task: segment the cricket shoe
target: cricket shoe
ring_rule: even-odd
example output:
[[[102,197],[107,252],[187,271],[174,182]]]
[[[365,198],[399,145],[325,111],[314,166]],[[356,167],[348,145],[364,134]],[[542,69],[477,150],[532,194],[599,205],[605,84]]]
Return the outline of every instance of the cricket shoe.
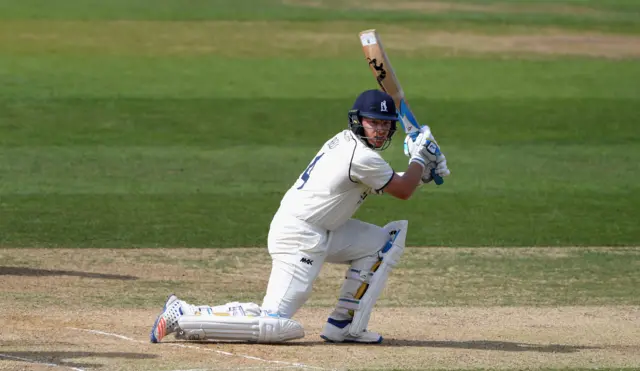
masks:
[[[336,320],[332,318],[329,318],[323,329],[321,336],[325,341],[335,343],[357,343],[374,344],[382,342],[383,338],[380,334],[371,331],[365,330],[358,336],[354,336],[349,333],[349,328],[351,324],[351,320]]]
[[[150,333],[150,341],[153,343],[158,343],[167,335],[179,330],[178,323],[179,317],[186,313],[183,308],[183,301],[179,300],[177,296],[173,294],[171,294],[166,301],[162,311],[158,316],[154,324]]]

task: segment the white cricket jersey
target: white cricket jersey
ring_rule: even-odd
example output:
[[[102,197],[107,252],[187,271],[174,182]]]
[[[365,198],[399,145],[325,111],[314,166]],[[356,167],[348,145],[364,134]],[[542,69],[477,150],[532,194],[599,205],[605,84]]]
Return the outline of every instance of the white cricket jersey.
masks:
[[[334,230],[350,219],[371,191],[383,189],[392,179],[394,172],[389,164],[375,151],[366,146],[349,130],[344,130],[327,141],[283,198],[278,213],[293,216],[308,223],[330,230]]]

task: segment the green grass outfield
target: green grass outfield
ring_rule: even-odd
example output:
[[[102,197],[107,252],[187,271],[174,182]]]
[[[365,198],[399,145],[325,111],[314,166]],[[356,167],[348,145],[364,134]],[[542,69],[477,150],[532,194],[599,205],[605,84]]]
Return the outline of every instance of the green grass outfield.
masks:
[[[507,25],[558,26],[580,29],[597,29],[632,32],[640,30],[639,7],[636,0],[446,0],[438,3],[452,3],[460,5],[505,5],[511,8],[524,7],[524,11],[503,12],[499,11],[478,12],[471,8],[456,8],[445,11],[427,12],[421,11],[419,6],[402,6],[397,3],[417,3],[417,0],[399,1],[393,6],[391,2],[372,1],[368,3],[349,0],[235,0],[231,2],[224,0],[191,0],[186,7],[181,0],[114,0],[107,2],[99,0],[66,0],[53,2],[46,0],[26,0],[19,2],[1,0],[0,5],[0,19],[70,19],[93,20],[128,19],[141,20],[186,20],[191,21],[212,20],[286,20],[320,22],[328,20],[365,21],[379,23],[421,23],[428,22],[432,24],[457,26],[461,23],[486,26]],[[564,6],[568,7],[555,12]]]
[[[441,30],[491,35],[593,32],[634,37],[640,34],[640,5],[633,1],[564,1],[551,4],[588,8],[592,11],[561,12],[540,2],[509,2],[513,5],[537,4],[533,12],[434,12],[368,10],[360,12],[326,1],[318,8],[273,1],[189,2],[189,7],[178,1],[0,1],[0,245],[7,246],[131,247],[141,246],[233,247],[265,245],[269,221],[280,199],[324,141],[346,125],[346,113],[359,91],[376,87],[360,49],[357,33],[364,28],[378,28],[384,40],[418,40],[421,33]],[[638,128],[640,63],[634,58],[598,58],[581,56],[484,53],[451,54],[442,48],[408,49],[393,43],[386,45],[418,120],[430,124],[448,159],[452,175],[441,188],[429,185],[405,203],[387,196],[368,200],[356,216],[379,225],[398,218],[410,220],[408,244],[448,246],[640,245],[640,196],[640,132]],[[385,156],[399,172],[406,166],[399,134]],[[475,6],[496,2],[468,1]]]

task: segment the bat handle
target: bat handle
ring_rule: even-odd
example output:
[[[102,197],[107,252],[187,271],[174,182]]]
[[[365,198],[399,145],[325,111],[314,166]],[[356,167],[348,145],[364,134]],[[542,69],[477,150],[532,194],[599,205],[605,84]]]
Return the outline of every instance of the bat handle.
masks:
[[[435,173],[435,169],[431,169],[431,172],[430,172],[433,179],[436,184],[439,185],[443,184],[444,182],[443,178],[438,175]]]

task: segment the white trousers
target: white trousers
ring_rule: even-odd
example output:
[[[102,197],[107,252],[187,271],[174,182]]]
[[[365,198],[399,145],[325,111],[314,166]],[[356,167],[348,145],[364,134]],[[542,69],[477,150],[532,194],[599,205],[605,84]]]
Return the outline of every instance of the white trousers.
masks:
[[[325,262],[347,264],[354,260],[360,259],[371,256],[373,261],[378,252],[390,238],[386,231],[381,227],[354,219],[348,220],[344,225],[333,231],[329,231],[309,224],[291,216],[276,215],[271,224],[268,239],[268,249],[272,259],[272,269],[266,293],[262,305],[262,309],[275,313],[279,313],[282,317],[291,318],[309,298],[312,291],[312,286]]]

